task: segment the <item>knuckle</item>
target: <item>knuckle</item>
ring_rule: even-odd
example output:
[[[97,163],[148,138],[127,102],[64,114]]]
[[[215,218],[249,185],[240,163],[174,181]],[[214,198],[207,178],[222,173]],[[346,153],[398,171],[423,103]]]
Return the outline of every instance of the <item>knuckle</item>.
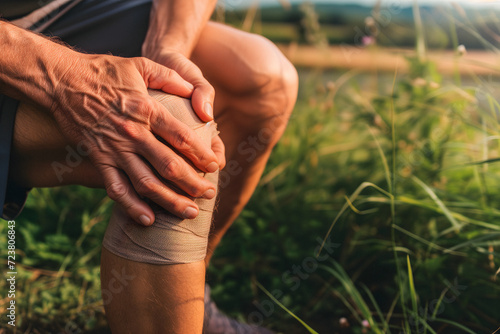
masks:
[[[121,124],[119,124],[120,132],[126,137],[135,141],[140,139],[143,138],[140,127],[136,122],[128,120],[128,121],[121,122]]]
[[[172,77],[173,77],[178,73],[176,72],[172,69],[165,67],[163,67],[163,68],[165,72],[164,74],[166,78],[172,79]]]
[[[182,170],[183,168],[181,164],[177,159],[173,158],[169,158],[164,161],[163,162],[161,166],[161,172],[164,177],[170,180],[177,180],[183,172]]]
[[[185,129],[176,132],[173,144],[175,148],[176,148],[181,151],[185,151],[190,149],[192,146],[192,140],[193,138],[191,133],[189,129]]]
[[[143,196],[150,197],[154,195],[155,194],[156,184],[150,177],[143,177],[137,181],[136,191]]]
[[[150,125],[153,127],[160,129],[165,127],[167,122],[168,115],[162,110],[153,109],[151,112],[150,117]]]
[[[148,95],[147,97],[137,102],[137,107],[136,114],[143,116],[144,119],[150,121],[152,116],[155,114],[155,108],[156,106],[153,101]]]
[[[117,182],[113,182],[106,187],[106,190],[109,197],[114,201],[119,201],[124,198],[127,194],[128,192],[126,186],[122,184]]]
[[[147,65],[149,60],[147,58],[143,57],[132,57],[134,58],[129,58],[133,61],[142,66],[146,66]]]
[[[117,60],[121,65],[124,68],[130,70],[141,68],[143,66],[139,59],[138,60],[139,57],[132,58],[128,58],[116,57],[118,58]]]

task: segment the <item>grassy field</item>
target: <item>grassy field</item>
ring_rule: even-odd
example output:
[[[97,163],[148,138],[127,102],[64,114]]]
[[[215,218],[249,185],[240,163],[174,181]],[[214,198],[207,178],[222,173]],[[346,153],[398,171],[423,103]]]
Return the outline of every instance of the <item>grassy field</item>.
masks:
[[[300,71],[301,86],[297,105],[284,136],[274,151],[256,193],[215,254],[207,279],[212,287],[213,297],[224,311],[243,321],[263,324],[280,333],[493,333],[500,325],[500,286],[498,280],[500,261],[500,191],[500,109],[497,78],[493,72],[460,71],[460,65],[444,76],[438,64],[417,56],[418,52],[401,58],[401,68],[382,74],[376,68],[366,72],[355,69],[334,72],[310,68]],[[112,204],[103,191],[76,187],[33,190],[23,213],[16,221],[18,256],[17,333],[107,333],[100,292],[99,269],[101,242]],[[7,281],[0,281],[0,314],[6,314]],[[0,224],[0,245],[7,244],[7,226]],[[4,320],[0,321],[0,332],[8,333]],[[6,246],[0,252],[1,259],[7,259]]]
[[[307,330],[264,293],[266,289],[285,307],[299,316],[318,333],[400,332],[491,333],[498,327],[500,289],[496,274],[500,265],[498,249],[500,232],[498,204],[500,179],[498,173],[499,139],[498,104],[491,94],[495,84],[476,76],[476,86],[459,86],[451,77],[443,81],[431,65],[412,60],[409,73],[388,75],[363,74],[353,71],[333,75],[322,71],[301,71],[300,99],[285,135],[275,150],[257,192],[217,252],[208,275],[215,299],[225,311],[245,321],[260,322],[285,333],[301,333]],[[71,187],[33,190],[24,213],[18,219],[19,272],[18,281],[19,333],[80,333],[106,328],[99,288],[99,262],[100,244],[109,214],[110,202],[100,190]],[[6,296],[6,285],[3,279],[0,284],[0,295]],[[1,243],[6,244],[6,226],[0,232]],[[324,239],[327,243],[318,257],[317,250]]]

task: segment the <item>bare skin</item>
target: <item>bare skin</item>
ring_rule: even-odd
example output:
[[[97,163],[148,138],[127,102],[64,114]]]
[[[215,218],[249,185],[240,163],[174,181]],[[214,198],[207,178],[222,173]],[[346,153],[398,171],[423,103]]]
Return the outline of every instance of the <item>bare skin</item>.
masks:
[[[205,78],[212,84],[216,92],[214,112],[226,151],[225,156],[228,166],[221,177],[220,201],[215,216],[214,227],[209,239],[209,245],[206,263],[197,263],[186,265],[166,265],[162,266],[139,263],[121,258],[104,249],[102,255],[102,286],[105,290],[113,281],[113,270],[119,272],[123,269],[136,276],[119,292],[114,294],[105,305],[112,331],[119,333],[137,332],[134,326],[140,326],[140,332],[147,333],[167,332],[190,333],[200,333],[203,319],[203,291],[205,266],[222,237],[248,201],[260,178],[272,148],[281,136],[296,99],[297,85],[296,71],[272,43],[258,36],[247,34],[219,24],[208,23],[198,28],[195,42],[172,51],[171,44],[153,56],[158,61],[177,70],[184,79],[194,84],[193,104],[196,90],[199,97],[198,107],[205,107],[203,96],[211,94]],[[69,142],[61,132],[54,117],[40,112],[37,107],[25,103],[19,108],[14,137],[13,160],[13,178],[30,186],[50,186],[59,184],[51,166],[52,161],[64,162]],[[86,159],[70,173],[65,174],[65,183],[101,187],[104,181],[90,159]],[[223,165],[221,142],[216,141],[211,144],[219,163]],[[112,219],[131,219],[129,210],[115,212]],[[129,305],[141,305],[140,313]],[[199,77],[202,72],[206,78]]]
[[[156,89],[189,98],[194,92],[193,85],[185,80],[175,71],[144,58],[122,58],[105,55],[88,55],[76,52],[43,37],[18,28],[8,23],[0,21],[0,48],[2,52],[0,59],[0,92],[30,104],[53,117],[60,131],[72,144],[84,146],[89,152],[89,158],[101,175],[109,196],[123,206],[129,215],[139,223],[150,225],[154,220],[153,211],[138,195],[148,197],[169,211],[181,217],[185,216],[187,207],[192,207],[196,217],[197,208],[193,201],[170,190],[151,172],[146,163],[137,156],[141,156],[153,166],[161,176],[171,181],[191,196],[200,197],[214,186],[196,174],[190,166],[153,135],[159,136],[191,160],[196,167],[207,172],[216,171],[219,165],[216,153],[206,149],[190,129],[163,111],[162,106],[148,95],[147,88]],[[195,108],[200,119],[207,121],[213,117]],[[195,218],[191,213],[186,218]],[[185,176],[179,177],[180,170]],[[210,102],[211,96],[205,96]]]

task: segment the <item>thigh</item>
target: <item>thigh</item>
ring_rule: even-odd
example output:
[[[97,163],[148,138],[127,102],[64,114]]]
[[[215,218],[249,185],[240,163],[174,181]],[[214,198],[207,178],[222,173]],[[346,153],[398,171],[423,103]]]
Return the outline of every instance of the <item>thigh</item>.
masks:
[[[22,103],[18,107],[12,142],[12,149],[10,159],[10,171],[9,176],[17,185],[25,187],[50,187],[71,184],[79,184],[92,187],[102,187],[102,181],[100,176],[87,158],[87,153],[77,146],[72,145],[60,132],[56,123],[49,115],[28,104]]]
[[[226,98],[233,97],[240,99],[257,92],[265,94],[271,80],[285,74],[287,69],[282,67],[289,62],[274,44],[262,36],[245,32],[223,24],[213,22],[209,22],[203,31],[193,52],[192,60],[202,71],[207,80],[216,88],[216,97]],[[225,105],[222,99],[218,109],[223,109]]]
[[[294,103],[297,89],[297,73],[293,66],[273,43],[261,36],[245,32],[219,23],[209,22],[203,31],[192,55],[192,59],[215,89],[214,115],[221,131],[220,136],[226,147],[226,159],[231,160],[237,152],[239,147],[247,141],[251,141],[263,128],[273,131],[273,140],[264,140],[267,147],[271,147],[283,131]],[[265,153],[269,150],[261,150],[260,153]]]
[[[266,72],[268,68],[274,66],[268,62],[273,60],[269,58],[268,53],[273,46],[272,42],[268,44],[266,39],[258,35],[245,32],[223,24],[212,22],[208,22],[199,39],[193,53],[192,59],[200,68],[204,74],[213,84],[226,86],[234,92],[243,92],[249,89],[252,89],[255,83],[252,78],[260,72]]]
[[[192,59],[215,89],[214,116],[221,130],[221,137],[226,146],[227,159],[237,147],[231,143],[240,142],[245,138],[253,136],[263,128],[270,128],[277,134],[282,132],[294,104],[297,91],[297,73],[294,67],[273,43],[261,36],[241,31],[234,28],[213,22],[209,22],[203,31],[193,53]]]

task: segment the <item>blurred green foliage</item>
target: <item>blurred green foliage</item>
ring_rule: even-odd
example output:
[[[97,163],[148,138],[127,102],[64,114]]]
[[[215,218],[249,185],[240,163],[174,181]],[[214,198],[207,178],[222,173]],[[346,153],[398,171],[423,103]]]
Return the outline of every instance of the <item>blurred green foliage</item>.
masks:
[[[475,332],[492,331],[498,318],[497,304],[500,292],[495,273],[499,266],[498,239],[499,165],[493,160],[499,156],[498,104],[490,92],[488,82],[472,87],[461,87],[441,78],[431,65],[412,59],[412,73],[380,76],[350,72],[338,76],[318,71],[302,72],[300,97],[284,137],[275,149],[256,193],[215,254],[208,276],[214,298],[225,311],[245,321],[260,321],[260,313],[266,325],[287,333],[302,332],[300,324],[292,320],[257,287],[258,283],[274,294],[280,302],[320,333],[338,331],[361,333],[363,320],[367,319],[375,332],[398,332],[401,327],[416,331],[416,323],[443,332],[455,333],[457,329],[446,321],[455,321]],[[102,190],[67,187],[33,190],[23,214],[16,221],[19,271],[17,300],[19,328],[25,330],[36,329],[41,333],[72,333],[106,327],[99,289],[99,264],[100,244],[109,215],[110,203]],[[323,250],[319,260],[314,260],[321,241],[340,212],[329,237],[330,243],[338,244],[330,255]],[[1,224],[0,243],[6,245],[6,226]],[[410,290],[407,257],[411,260],[413,283]],[[344,317],[351,325],[341,330],[339,319]],[[0,294],[5,295],[6,283],[1,281]]]

